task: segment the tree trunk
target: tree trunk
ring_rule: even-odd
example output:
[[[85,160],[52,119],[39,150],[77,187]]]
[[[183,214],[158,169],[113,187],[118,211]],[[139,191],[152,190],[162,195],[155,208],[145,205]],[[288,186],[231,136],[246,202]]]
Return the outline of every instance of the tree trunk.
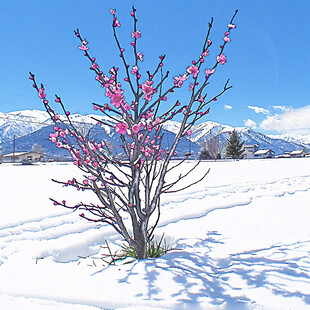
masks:
[[[135,246],[134,246],[136,253],[136,258],[140,260],[146,258],[147,244],[147,225],[146,223],[142,223],[135,229],[134,230],[134,234]]]

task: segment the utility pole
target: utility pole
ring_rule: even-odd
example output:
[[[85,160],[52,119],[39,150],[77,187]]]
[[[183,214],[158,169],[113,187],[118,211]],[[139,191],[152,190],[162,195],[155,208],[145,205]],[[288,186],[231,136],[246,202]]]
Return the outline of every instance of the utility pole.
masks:
[[[13,155],[12,160],[14,164],[15,162],[15,135],[13,135]]]

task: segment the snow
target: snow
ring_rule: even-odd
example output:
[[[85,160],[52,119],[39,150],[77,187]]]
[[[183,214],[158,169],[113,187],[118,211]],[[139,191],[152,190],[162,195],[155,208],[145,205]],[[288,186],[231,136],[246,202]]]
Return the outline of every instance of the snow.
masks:
[[[222,124],[211,121],[207,121],[201,123],[197,125],[193,125],[191,129],[192,133],[190,137],[190,138],[192,142],[196,142],[200,139],[207,135],[208,135],[212,132],[213,135],[221,133],[227,133],[232,132],[234,128],[228,125],[222,125]],[[166,122],[163,126],[163,128],[167,130],[176,134],[177,134],[181,125],[181,123],[176,121],[171,121],[171,120]]]
[[[294,133],[291,132],[291,133],[282,134],[278,135],[266,135],[269,137],[273,139],[281,139],[286,141],[291,142],[297,143],[302,145],[306,145],[310,144],[310,135],[302,135]]]
[[[90,223],[79,217],[77,212],[54,206],[47,198],[64,199],[71,203],[82,201],[96,201],[90,192],[79,192],[52,182],[51,178],[63,180],[83,174],[72,164],[60,164],[52,163],[27,166],[7,164],[0,165],[1,216],[0,221],[0,309],[17,310],[54,310],[141,309],[310,309],[310,158],[279,159],[260,159],[232,161],[203,162],[191,177],[192,182],[197,179],[210,168],[210,172],[204,181],[184,191],[162,196],[161,219],[156,234],[157,239],[164,233],[167,242],[173,249],[161,258],[138,261],[127,260],[108,266],[101,260],[106,239],[115,250],[122,241],[111,227]],[[169,178],[177,177],[181,170],[191,169],[194,163],[188,162]]]

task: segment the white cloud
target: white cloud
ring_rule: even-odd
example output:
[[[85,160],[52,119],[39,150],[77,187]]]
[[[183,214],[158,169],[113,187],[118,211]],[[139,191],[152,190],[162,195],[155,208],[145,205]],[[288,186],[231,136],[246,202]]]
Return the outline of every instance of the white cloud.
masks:
[[[292,132],[302,134],[310,134],[310,105],[304,107],[287,111],[282,114],[268,115],[266,119],[260,124],[260,128],[268,131],[273,130],[277,131],[281,133],[285,133]]]
[[[274,109],[284,111],[291,111],[294,109],[292,107],[284,106],[273,106]]]
[[[262,113],[268,115],[270,113],[269,110],[259,107],[255,106],[248,106],[248,108],[253,109],[255,113]]]
[[[256,125],[257,125],[256,122],[250,119],[248,119],[244,121],[245,126],[249,127],[253,129],[257,128]]]
[[[224,105],[225,110],[229,110],[232,109],[232,106],[228,105]]]

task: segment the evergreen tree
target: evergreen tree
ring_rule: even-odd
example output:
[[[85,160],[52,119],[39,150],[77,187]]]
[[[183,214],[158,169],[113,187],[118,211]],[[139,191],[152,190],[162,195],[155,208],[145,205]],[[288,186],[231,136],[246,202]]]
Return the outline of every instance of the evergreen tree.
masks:
[[[243,141],[240,141],[240,138],[234,130],[231,135],[229,140],[227,141],[226,148],[226,154],[225,152],[226,157],[232,157],[233,159],[237,159],[241,158],[244,151],[245,151],[243,148]]]
[[[207,149],[201,149],[199,154],[198,159],[203,160],[208,159],[212,159],[212,157],[210,153]]]

